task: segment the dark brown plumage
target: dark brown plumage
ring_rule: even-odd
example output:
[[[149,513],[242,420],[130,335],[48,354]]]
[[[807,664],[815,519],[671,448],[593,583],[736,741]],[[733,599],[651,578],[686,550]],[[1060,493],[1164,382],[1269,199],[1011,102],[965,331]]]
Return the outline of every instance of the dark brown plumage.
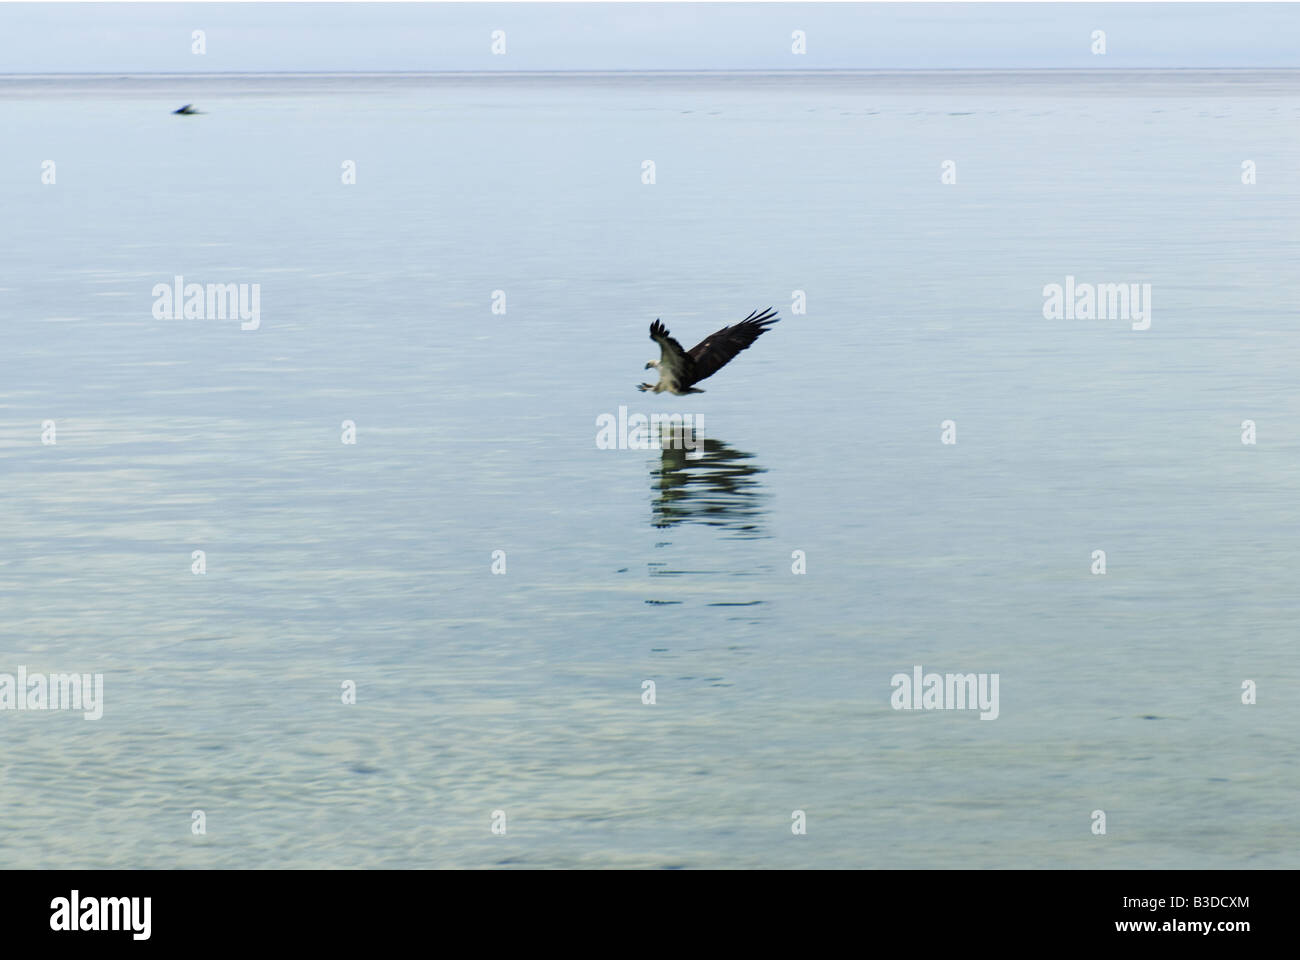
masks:
[[[755,311],[738,323],[724,327],[707,337],[688,352],[684,351],[679,342],[672,337],[660,320],[656,319],[650,328],[650,338],[661,345],[661,359],[657,362],[650,362],[645,366],[660,369],[660,380],[658,384],[639,384],[639,390],[658,392],[668,391],[678,395],[703,392],[692,386],[717,372],[740,352],[746,349],[773,324],[779,321],[775,309],[769,308],[762,312]]]

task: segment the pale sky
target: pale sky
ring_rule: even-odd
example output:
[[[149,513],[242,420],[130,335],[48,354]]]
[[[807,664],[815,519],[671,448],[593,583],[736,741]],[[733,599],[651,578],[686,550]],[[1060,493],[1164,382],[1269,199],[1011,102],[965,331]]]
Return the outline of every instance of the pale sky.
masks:
[[[485,3],[481,4],[65,3],[0,3],[0,73],[525,70],[814,69],[1300,67],[1300,4],[933,4],[925,3],[617,4]],[[493,30],[506,31],[506,55],[493,56],[489,47]],[[807,55],[791,54],[791,33],[799,29],[807,34]],[[191,32],[206,30],[206,54],[191,53]],[[1091,54],[1091,34],[1106,31],[1106,55]]]

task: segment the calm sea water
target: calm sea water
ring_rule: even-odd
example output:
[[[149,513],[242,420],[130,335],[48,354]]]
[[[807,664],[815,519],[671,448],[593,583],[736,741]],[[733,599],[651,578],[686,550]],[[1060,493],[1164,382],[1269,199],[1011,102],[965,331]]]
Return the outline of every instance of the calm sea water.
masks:
[[[0,670],[102,672],[105,714],[0,711],[0,865],[11,867],[731,867],[1298,867],[1297,536],[1300,532],[1300,274],[1300,74],[1107,73],[783,76],[0,78],[0,484]],[[656,316],[686,345],[768,304],[784,319],[691,398],[637,394]],[[892,675],[924,670],[999,674],[1001,715],[891,709]],[[155,320],[152,289],[180,274],[187,282],[260,284],[261,329],[221,319]],[[596,418],[627,411],[703,416],[704,455],[596,448]],[[1152,284],[1152,321],[1043,319],[1043,286],[1079,282]],[[807,836],[791,835],[792,811],[806,811]]]

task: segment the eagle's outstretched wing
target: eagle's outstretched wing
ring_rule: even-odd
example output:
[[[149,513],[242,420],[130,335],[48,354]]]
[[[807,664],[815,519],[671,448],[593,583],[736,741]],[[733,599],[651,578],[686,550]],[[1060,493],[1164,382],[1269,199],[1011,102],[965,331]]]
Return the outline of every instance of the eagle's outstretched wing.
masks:
[[[688,354],[689,363],[688,380],[683,386],[688,386],[706,379],[724,366],[740,352],[747,348],[774,323],[779,321],[776,310],[769,308],[761,313],[755,311],[739,323],[722,328],[694,347]]]
[[[679,379],[688,372],[691,362],[681,345],[676,339],[672,338],[668,330],[658,318],[650,325],[650,338],[660,345],[661,351],[660,366]]]

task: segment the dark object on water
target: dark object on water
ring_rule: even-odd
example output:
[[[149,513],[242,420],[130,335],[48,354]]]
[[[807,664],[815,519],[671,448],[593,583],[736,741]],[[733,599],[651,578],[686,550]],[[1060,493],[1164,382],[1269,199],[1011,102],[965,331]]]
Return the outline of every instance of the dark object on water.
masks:
[[[202,112],[194,108],[192,104],[187,104],[182,107],[173,111],[173,114],[178,115],[196,115]]]

